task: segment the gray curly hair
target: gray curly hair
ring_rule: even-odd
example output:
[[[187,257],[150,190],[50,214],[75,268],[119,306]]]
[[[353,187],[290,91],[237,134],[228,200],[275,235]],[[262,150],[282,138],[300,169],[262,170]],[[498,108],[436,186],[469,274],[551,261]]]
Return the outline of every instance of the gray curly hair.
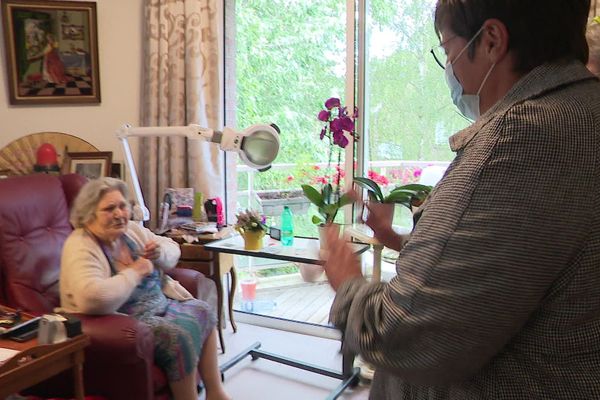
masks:
[[[82,187],[74,202],[70,215],[70,222],[74,228],[81,228],[91,222],[96,218],[95,214],[99,201],[106,193],[117,190],[127,199],[129,195],[127,186],[125,182],[121,180],[109,177],[102,178],[91,180]]]

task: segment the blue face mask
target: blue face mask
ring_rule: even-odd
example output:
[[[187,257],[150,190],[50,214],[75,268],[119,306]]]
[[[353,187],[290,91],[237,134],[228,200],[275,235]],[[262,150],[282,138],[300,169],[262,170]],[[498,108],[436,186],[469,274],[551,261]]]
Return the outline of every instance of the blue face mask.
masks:
[[[482,26],[459,53],[454,60],[446,65],[445,72],[446,81],[450,89],[452,101],[462,114],[467,118],[471,120],[477,119],[480,115],[480,99],[479,95],[485,84],[495,65],[495,62],[488,71],[475,95],[464,94],[464,89],[454,74],[452,64],[456,62],[465,51],[483,30],[483,26]]]

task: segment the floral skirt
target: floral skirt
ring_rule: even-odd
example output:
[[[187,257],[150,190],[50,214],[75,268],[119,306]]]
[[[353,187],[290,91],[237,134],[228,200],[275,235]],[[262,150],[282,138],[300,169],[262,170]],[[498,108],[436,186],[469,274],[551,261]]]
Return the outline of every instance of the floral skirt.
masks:
[[[178,381],[194,371],[197,366],[203,343],[216,325],[216,312],[204,301],[195,299],[182,302],[166,298],[160,288],[160,280],[156,272],[146,277],[134,291],[128,300],[119,310],[139,320],[149,326],[153,332],[155,345],[154,360],[157,366],[165,372],[169,381]]]

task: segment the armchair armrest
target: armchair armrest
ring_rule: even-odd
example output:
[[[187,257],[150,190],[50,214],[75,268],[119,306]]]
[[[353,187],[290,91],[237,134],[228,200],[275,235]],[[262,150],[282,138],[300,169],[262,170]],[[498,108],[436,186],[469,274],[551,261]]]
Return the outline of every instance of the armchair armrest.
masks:
[[[186,268],[174,268],[165,272],[170,276],[176,280],[190,292],[195,297],[206,302],[216,310],[217,309],[218,301],[216,286],[214,282],[203,274],[194,270]]]
[[[166,384],[166,382],[153,382],[154,376],[154,336],[151,330],[146,324],[126,315],[107,315],[99,316],[75,314],[82,322],[82,331],[91,338],[91,344],[85,351],[84,381],[87,393],[100,394],[108,398],[117,400],[134,399],[152,399],[156,385]]]
[[[119,364],[130,364],[139,362],[141,360],[147,361],[151,365],[153,364],[154,350],[154,338],[151,329],[145,324],[129,316],[116,314],[112,315],[96,315],[75,314],[75,316],[81,320],[83,332],[89,336],[91,340],[91,344],[89,348],[89,353],[93,353],[94,360],[103,360],[114,362],[117,355]]]

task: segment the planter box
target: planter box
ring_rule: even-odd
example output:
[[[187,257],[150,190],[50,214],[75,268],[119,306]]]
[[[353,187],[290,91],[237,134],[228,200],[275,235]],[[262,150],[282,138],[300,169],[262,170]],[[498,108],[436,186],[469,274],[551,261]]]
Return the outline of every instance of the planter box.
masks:
[[[293,214],[298,215],[306,214],[310,206],[310,202],[304,195],[301,189],[295,190],[269,190],[256,192],[257,200],[262,208],[262,213],[266,216],[279,216],[282,214],[283,210],[286,205],[290,208]]]

